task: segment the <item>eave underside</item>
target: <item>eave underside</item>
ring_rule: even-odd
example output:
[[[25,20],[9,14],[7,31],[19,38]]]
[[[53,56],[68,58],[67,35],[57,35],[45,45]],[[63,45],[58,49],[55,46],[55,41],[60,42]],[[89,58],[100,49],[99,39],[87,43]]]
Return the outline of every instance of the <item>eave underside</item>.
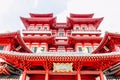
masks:
[[[100,43],[98,47],[95,51],[92,52],[96,54],[99,53],[108,53],[106,52],[110,53],[108,52],[114,52],[115,50],[115,45],[119,45],[120,43],[120,34],[112,33],[106,32],[105,36],[104,37]],[[108,50],[105,49],[106,46]]]
[[[113,65],[120,61],[119,58],[120,58],[120,54],[119,53],[109,54],[86,54],[88,55],[84,54],[62,54],[61,52],[61,56],[58,54],[54,54],[56,53],[52,54],[48,53],[49,54],[45,53],[47,54],[43,53],[45,54],[42,53],[34,54],[21,53],[11,52],[1,52],[0,57],[1,55],[1,59],[2,58],[9,63],[13,64],[11,65],[15,65],[15,66],[20,68],[23,69],[26,67],[27,68],[29,68],[33,66],[38,66],[38,64],[42,66],[46,64],[51,63],[52,66],[54,62],[65,63],[74,63],[74,65],[80,63],[78,66],[86,66],[91,67],[97,70],[104,70],[112,65]],[[15,60],[17,61],[14,61]]]

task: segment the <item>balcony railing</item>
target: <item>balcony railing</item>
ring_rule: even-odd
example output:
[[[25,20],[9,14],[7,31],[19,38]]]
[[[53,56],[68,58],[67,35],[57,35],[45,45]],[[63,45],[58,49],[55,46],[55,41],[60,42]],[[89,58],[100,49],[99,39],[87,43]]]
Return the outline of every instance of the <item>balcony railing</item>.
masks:
[[[72,30],[71,33],[74,34],[84,34],[82,33],[87,34],[101,34],[101,30]]]
[[[27,33],[32,34],[51,34],[53,32],[50,30],[41,30],[37,31],[37,30],[32,31],[28,30],[23,30],[22,33],[25,34],[29,34]]]
[[[2,54],[6,54],[19,55],[33,56],[104,56],[115,55],[113,56],[118,55],[116,56],[120,55],[120,52],[114,52],[108,53],[94,54],[89,53],[77,52],[48,52],[34,53],[23,53],[19,52],[7,51],[1,51],[0,49],[0,56]]]
[[[68,37],[66,36],[55,36],[55,39],[68,39]]]
[[[27,55],[40,56],[74,56],[87,55],[91,53],[76,52],[66,52],[62,51],[58,52],[47,52],[33,53],[24,53],[11,51],[4,51],[0,50],[0,55],[1,53],[4,54],[10,54],[15,55],[13,54],[20,55]]]

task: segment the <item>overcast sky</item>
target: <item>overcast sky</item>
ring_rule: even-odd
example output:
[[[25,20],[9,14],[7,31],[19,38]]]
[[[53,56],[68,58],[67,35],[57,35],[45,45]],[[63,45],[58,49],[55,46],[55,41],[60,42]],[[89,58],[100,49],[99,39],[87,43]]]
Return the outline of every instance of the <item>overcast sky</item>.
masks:
[[[57,21],[61,22],[65,21],[67,16],[69,16],[69,13],[78,13],[82,14],[93,13],[95,14],[94,17],[104,17],[104,19],[99,28],[100,29],[104,32],[104,31],[115,32],[119,32],[120,30],[120,0],[1,0],[0,5],[0,32],[14,31],[24,29],[24,25],[22,23],[19,17],[21,16],[25,17],[29,17],[29,13],[48,13],[53,12],[55,17],[56,15],[57,17]]]

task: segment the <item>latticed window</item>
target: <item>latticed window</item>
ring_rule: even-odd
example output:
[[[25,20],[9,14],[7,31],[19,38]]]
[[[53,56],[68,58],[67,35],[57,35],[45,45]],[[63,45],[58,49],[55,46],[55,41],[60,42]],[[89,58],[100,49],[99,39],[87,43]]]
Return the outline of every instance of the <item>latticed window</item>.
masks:
[[[86,47],[88,53],[91,53],[92,51],[92,47]]]
[[[90,26],[90,30],[95,30],[94,26]]]
[[[48,29],[48,27],[44,27],[44,30],[47,31]]]
[[[58,46],[59,49],[64,49],[66,47],[64,46]]]
[[[29,29],[31,31],[35,30],[34,29],[34,26],[30,26]]]
[[[0,46],[0,50],[3,50],[4,48],[4,46]]]
[[[82,47],[78,47],[78,52],[82,52]]]
[[[45,51],[45,47],[41,47],[41,52],[44,52]]]
[[[80,28],[79,24],[75,24],[77,25],[74,25],[74,30],[78,31]]]
[[[33,47],[31,48],[32,52],[36,53],[35,52],[37,51],[37,47]]]
[[[37,31],[41,30],[41,27],[39,25],[36,29]]]
[[[74,30],[79,31],[79,27],[75,27],[77,28]]]
[[[38,47],[36,52],[38,53],[43,52],[45,52],[46,48],[44,47]]]
[[[84,26],[83,28],[82,26],[82,30],[86,30],[88,29]]]
[[[59,32],[59,37],[64,37],[64,32]]]

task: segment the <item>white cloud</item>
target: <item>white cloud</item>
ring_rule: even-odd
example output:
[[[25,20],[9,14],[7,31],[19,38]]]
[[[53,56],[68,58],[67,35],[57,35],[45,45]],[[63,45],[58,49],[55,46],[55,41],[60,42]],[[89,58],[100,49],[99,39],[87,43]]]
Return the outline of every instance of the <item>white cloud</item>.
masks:
[[[120,1],[118,0],[85,0],[62,0],[58,1],[54,0],[50,1],[46,0],[29,0],[31,1],[23,0],[2,0],[0,4],[0,27],[4,29],[1,31],[0,32],[12,30],[16,30],[24,27],[25,26],[21,25],[21,20],[20,22],[19,16],[28,16],[30,12],[38,13],[42,13],[53,12],[55,15],[57,12],[57,20],[61,22],[65,22],[66,21],[66,17],[69,16],[69,13],[88,13],[95,13],[95,16],[93,17],[105,17],[103,21],[100,26],[100,29],[104,30],[102,31],[108,30],[106,31],[118,32],[120,31],[120,27],[119,29],[120,23],[119,25],[120,17],[119,15],[120,13],[119,5]]]
[[[9,1],[11,0],[2,0],[0,3],[0,16],[7,12],[9,8],[9,6],[11,6],[13,2],[13,0]]]

